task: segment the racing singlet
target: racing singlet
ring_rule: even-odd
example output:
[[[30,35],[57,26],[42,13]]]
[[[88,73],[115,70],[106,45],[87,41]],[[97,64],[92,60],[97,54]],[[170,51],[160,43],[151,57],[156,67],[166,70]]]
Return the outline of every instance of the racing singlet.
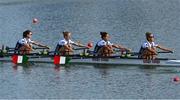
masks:
[[[55,51],[59,51],[59,49],[60,49],[65,45],[71,45],[75,43],[74,41],[70,40],[66,41],[68,40],[62,39],[64,40],[60,40],[57,45]]]
[[[110,41],[100,40],[100,41],[96,43],[96,45],[94,49],[94,52],[95,54],[98,53],[101,48],[106,45],[113,45]]]
[[[141,58],[141,56],[144,51],[145,50],[147,49],[145,48],[150,48],[148,47],[153,48],[154,48],[158,46],[159,45],[154,42],[151,43],[147,41],[148,42],[143,43],[139,51],[138,59],[139,58]]]
[[[33,45],[31,44],[35,42],[30,39],[23,38],[23,39],[18,40],[15,47],[15,50],[19,50],[24,44]]]

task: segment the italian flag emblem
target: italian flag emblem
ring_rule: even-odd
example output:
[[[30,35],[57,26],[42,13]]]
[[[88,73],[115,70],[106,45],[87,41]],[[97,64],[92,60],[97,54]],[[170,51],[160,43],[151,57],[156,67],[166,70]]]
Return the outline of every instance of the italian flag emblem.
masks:
[[[27,63],[28,61],[28,57],[25,55],[21,56],[23,55],[13,55],[12,57],[12,61],[14,64],[18,64]]]
[[[66,57],[62,56],[54,56],[54,64],[66,64],[68,60],[67,59]]]

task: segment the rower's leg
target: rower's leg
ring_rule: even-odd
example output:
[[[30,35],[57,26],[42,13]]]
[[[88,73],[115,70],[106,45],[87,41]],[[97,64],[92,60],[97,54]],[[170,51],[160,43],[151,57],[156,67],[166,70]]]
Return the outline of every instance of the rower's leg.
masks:
[[[149,59],[149,55],[147,50],[144,50],[142,53],[142,57],[143,59],[147,59],[148,60]]]
[[[25,48],[27,47],[22,46],[20,49],[19,53],[22,54],[29,54],[32,50]]]
[[[65,55],[72,55],[74,53],[71,51],[65,51]]]
[[[157,58],[157,55],[153,54],[152,57],[153,60]]]
[[[99,49],[97,53],[99,56],[105,56],[105,52],[104,47],[103,47]]]
[[[111,56],[113,54],[113,50],[112,46],[108,45],[104,47],[104,52],[106,55],[107,56]]]
[[[110,56],[110,54],[109,50],[105,49],[104,50],[103,55],[106,56]]]
[[[69,49],[67,48],[65,47],[67,46],[62,46],[59,50],[58,55],[62,55],[63,56],[71,54],[70,53]]]

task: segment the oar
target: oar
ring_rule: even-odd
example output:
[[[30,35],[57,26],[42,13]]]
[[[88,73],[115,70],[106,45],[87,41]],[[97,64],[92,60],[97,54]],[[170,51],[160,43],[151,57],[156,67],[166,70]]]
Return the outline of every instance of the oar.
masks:
[[[73,50],[82,50],[89,49],[93,47],[93,44],[94,43],[91,42],[87,43],[88,44],[84,47],[78,48],[73,48]]]
[[[114,53],[119,52],[121,52],[121,54],[124,53],[130,52],[126,50],[117,49],[113,49],[113,51]],[[89,50],[86,52],[92,55],[95,55],[98,54],[93,51]]]
[[[6,52],[3,53],[6,53],[16,51],[14,52],[26,51],[30,51],[28,50],[17,50],[14,48],[6,46],[5,49]],[[42,51],[47,50],[50,48],[42,47],[33,47],[34,50],[36,50],[40,49],[38,50],[42,49],[44,50]]]
[[[160,52],[156,52],[159,53],[173,53],[173,51],[158,51]]]
[[[117,52],[121,52],[121,54],[130,54],[134,56],[137,56],[141,53],[137,52],[132,52],[125,50],[115,49],[112,51]],[[173,51],[158,51],[157,53],[159,54],[160,53],[173,53]]]
[[[66,55],[65,57],[69,57],[73,59],[96,59],[94,60],[99,59],[107,59],[108,61],[108,58],[121,59],[142,59],[144,58],[132,57],[133,56],[127,57],[122,57],[122,55],[118,55],[106,56],[102,56],[88,55],[74,54],[70,55]],[[24,55],[29,57],[27,58],[45,58],[48,57],[46,58],[50,57],[54,57],[55,56],[53,52],[53,54],[48,53],[47,55],[38,53],[32,53],[28,54],[25,54],[21,56],[25,56]],[[14,55],[21,55],[21,54],[8,53],[8,54],[3,55],[3,57],[13,56]],[[156,58],[156,60],[170,60],[170,58]],[[61,56],[60,54],[59,56]]]
[[[79,50],[90,49],[87,47],[83,47],[79,48],[73,48],[73,50]]]
[[[64,56],[66,57],[70,57],[72,59],[96,59],[94,60],[99,59],[107,59],[108,61],[109,58],[114,59],[142,59],[144,58],[132,57],[125,57],[125,58],[120,55],[105,56],[83,56],[79,54],[75,54],[71,55]],[[39,56],[41,57],[36,56],[32,56],[29,58],[36,58],[49,57],[54,57],[54,55],[49,55],[45,56]],[[172,60],[172,58],[157,58],[154,60]]]
[[[137,56],[141,53],[137,52],[130,52],[128,53],[127,51],[127,54],[130,54],[132,56]],[[171,51],[158,51],[157,53],[159,54],[160,53],[174,53]]]
[[[44,49],[50,49],[46,47],[31,47],[35,50],[40,49],[46,50]]]
[[[39,49],[50,49],[46,47],[31,47],[36,50]],[[9,50],[15,50],[15,48],[6,46],[6,48],[4,49]]]

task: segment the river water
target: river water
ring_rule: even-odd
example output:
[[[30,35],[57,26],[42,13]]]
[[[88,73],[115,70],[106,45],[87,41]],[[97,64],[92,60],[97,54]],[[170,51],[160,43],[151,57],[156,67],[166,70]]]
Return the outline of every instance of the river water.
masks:
[[[0,0],[0,45],[4,44],[11,47],[15,46],[17,40],[22,39],[22,32],[27,29],[33,30],[33,40],[35,40],[50,46],[52,50],[54,49],[58,40],[63,37],[62,34],[63,31],[68,31],[72,32],[72,39],[75,41],[79,41],[84,44],[91,41],[95,43],[100,39],[99,31],[105,31],[111,34],[111,42],[124,45],[130,48],[134,51],[138,51],[140,46],[145,40],[144,32],[152,32],[155,36],[156,42],[166,47],[174,49],[174,54],[161,54],[160,56],[180,59],[179,43],[180,31],[180,1],[178,0]],[[6,63],[0,62],[0,98],[14,99],[45,99],[43,98],[52,99],[100,99],[159,99],[178,99],[180,95],[180,84],[172,81],[173,77],[180,75],[180,68],[160,67],[155,67],[151,68],[136,66],[106,66],[84,65],[55,66],[52,64],[36,64],[28,66],[16,66],[11,63]],[[37,18],[40,22],[37,24],[32,24],[32,19]]]

